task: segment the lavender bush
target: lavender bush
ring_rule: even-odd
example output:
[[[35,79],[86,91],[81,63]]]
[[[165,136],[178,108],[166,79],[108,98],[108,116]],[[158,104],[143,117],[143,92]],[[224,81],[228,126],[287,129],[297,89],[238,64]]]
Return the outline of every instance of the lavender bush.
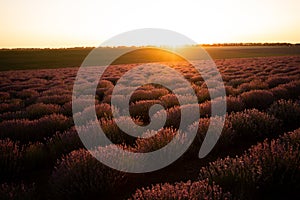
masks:
[[[112,169],[104,165],[93,157],[89,152],[83,149],[82,149],[71,152],[71,153],[67,155],[62,157],[62,159],[58,161],[55,167],[50,180],[50,185],[52,189],[53,196],[59,199],[82,199],[99,197],[103,197],[108,194],[117,190],[120,186],[125,184],[125,177],[124,173]]]
[[[282,129],[280,121],[273,116],[257,110],[255,108],[250,110],[246,110],[241,112],[233,113],[227,117],[233,129],[235,133],[231,135],[231,140],[239,146],[242,144],[252,144],[262,139],[269,137],[276,137],[280,133]]]
[[[30,200],[35,199],[37,198],[36,191],[36,187],[34,183],[33,184],[15,183],[4,183],[0,185],[0,195],[1,199],[6,200]]]
[[[219,159],[217,161],[209,163],[209,165],[200,169],[200,179],[208,179],[215,182],[225,189],[227,189],[237,198],[243,199],[272,198],[289,198],[298,193],[300,187],[299,183],[300,177],[299,159],[300,157],[299,144],[300,132],[299,129],[291,133],[285,135],[279,139],[267,140],[252,147],[240,157]],[[296,139],[291,142],[289,141],[291,138]]]
[[[256,108],[260,110],[268,108],[273,102],[274,100],[273,94],[271,92],[264,90],[251,90],[253,91],[245,92],[240,95],[242,100],[245,104],[247,108]]]
[[[190,181],[184,182],[180,182],[173,184],[166,183],[164,184],[157,184],[150,187],[139,189],[133,194],[131,199],[138,200],[136,199],[143,200],[157,200],[161,199],[170,200],[180,199],[184,200],[195,199],[201,200],[212,199],[218,200],[225,199],[231,199],[231,194],[228,192],[224,192],[221,187],[213,183],[211,184],[206,180],[202,180],[200,181],[196,181],[194,182]]]
[[[14,142],[9,139],[4,139],[6,140],[0,140],[0,180],[1,182],[5,180],[17,177],[19,175],[23,168],[22,164],[23,152],[22,154],[23,149],[20,146],[18,142]]]
[[[292,130],[299,127],[300,117],[300,107],[299,103],[294,102],[291,100],[280,100],[278,101],[273,103],[268,110],[268,113],[283,121],[283,125],[286,130]]]

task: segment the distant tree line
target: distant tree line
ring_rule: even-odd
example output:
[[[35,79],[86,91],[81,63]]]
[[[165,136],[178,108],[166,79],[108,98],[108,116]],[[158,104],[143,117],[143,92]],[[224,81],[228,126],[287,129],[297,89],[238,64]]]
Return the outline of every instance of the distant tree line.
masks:
[[[196,46],[209,47],[237,46],[300,46],[300,43],[282,43],[278,42],[276,43],[221,43],[207,44],[187,45],[183,45],[186,47],[193,46],[198,47]],[[89,51],[96,47],[71,47],[65,48],[66,47],[62,47],[60,48],[0,48],[0,50],[30,50],[34,51],[39,50],[87,50]],[[111,46],[103,47],[97,47],[99,49],[117,49],[132,48],[136,48],[151,47],[155,48],[157,46],[150,45],[146,45],[148,46],[117,46],[109,47]],[[163,44],[162,46],[158,46],[160,47],[164,47]]]
[[[217,47],[222,46],[300,46],[300,43],[293,44],[291,43],[283,43],[277,42],[279,43],[222,43],[206,44],[199,44],[199,46],[219,46]]]

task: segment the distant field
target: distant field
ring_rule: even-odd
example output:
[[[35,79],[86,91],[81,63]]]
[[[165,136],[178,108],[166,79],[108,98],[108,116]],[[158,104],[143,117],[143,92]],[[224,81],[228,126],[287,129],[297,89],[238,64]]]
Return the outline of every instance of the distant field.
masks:
[[[70,49],[18,49],[6,50],[4,49],[0,50],[0,71],[27,69],[43,69],[52,68],[75,67],[80,66],[83,61],[92,49],[93,48],[74,48]],[[275,56],[296,55],[300,55],[300,46],[241,46],[237,47],[205,47],[205,49],[213,59],[238,58],[258,57]],[[129,50],[139,50],[129,56],[125,56],[121,59],[118,59],[114,64],[142,63],[149,62],[166,61],[173,60],[175,57],[166,56],[166,53],[157,53],[153,54],[153,49],[140,51],[141,50],[136,47],[119,47],[117,48],[102,48],[98,49],[100,56],[97,64],[102,65],[109,64],[108,61],[112,58],[116,57],[116,55]],[[188,59],[197,59],[200,47],[187,47],[178,51],[184,53]]]

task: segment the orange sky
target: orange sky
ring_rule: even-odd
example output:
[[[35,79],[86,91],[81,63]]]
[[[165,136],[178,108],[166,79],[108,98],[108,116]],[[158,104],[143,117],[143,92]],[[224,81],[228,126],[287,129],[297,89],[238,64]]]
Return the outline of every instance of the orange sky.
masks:
[[[97,46],[106,39],[126,31],[139,28],[160,28],[169,29],[185,35],[198,43],[250,42],[285,42],[296,43],[300,42],[300,0],[229,0],[225,1],[209,0],[187,0],[183,1],[167,0],[154,0],[150,1],[132,0],[87,0],[83,1],[59,0],[0,0],[0,48],[29,47],[61,47],[84,46]]]

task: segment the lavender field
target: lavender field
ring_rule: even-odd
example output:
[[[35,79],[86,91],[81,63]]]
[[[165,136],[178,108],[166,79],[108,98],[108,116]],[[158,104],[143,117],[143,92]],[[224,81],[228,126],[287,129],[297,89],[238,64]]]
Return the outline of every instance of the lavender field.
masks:
[[[210,123],[210,118],[219,118],[211,114],[211,101],[218,102],[222,97],[211,99],[206,84],[201,76],[192,67],[181,61],[167,63],[173,68],[182,74],[191,84],[197,96],[198,104],[189,104],[190,96],[184,96],[186,104],[180,105],[173,92],[159,85],[151,84],[141,86],[131,95],[129,108],[131,116],[137,124],[144,125],[149,124],[149,108],[155,104],[160,104],[166,109],[167,120],[163,128],[154,136],[147,139],[129,136],[117,126],[115,120],[126,123],[126,119],[113,117],[111,107],[111,97],[114,87],[121,76],[138,64],[111,65],[100,80],[96,91],[95,106],[98,120],[107,137],[122,148],[135,152],[150,152],[164,147],[175,137],[180,121],[181,109],[192,109],[196,106],[200,108],[200,119],[190,125],[190,129],[197,129],[196,139],[180,159],[169,166],[158,171],[141,174],[126,173],[109,168],[92,157],[83,145],[74,126],[73,115],[88,115],[91,108],[85,108],[85,102],[82,102],[83,110],[79,113],[72,113],[72,90],[78,68],[70,68],[4,71],[0,71],[0,199],[300,199],[300,56],[279,56],[272,57],[216,59],[215,62],[222,76],[226,91],[227,115],[220,139],[210,154],[203,159],[198,159],[198,153]],[[123,89],[116,92],[118,101],[123,102]],[[159,119],[162,111],[158,111],[152,116]],[[178,84],[175,90],[182,91],[186,90]]]

